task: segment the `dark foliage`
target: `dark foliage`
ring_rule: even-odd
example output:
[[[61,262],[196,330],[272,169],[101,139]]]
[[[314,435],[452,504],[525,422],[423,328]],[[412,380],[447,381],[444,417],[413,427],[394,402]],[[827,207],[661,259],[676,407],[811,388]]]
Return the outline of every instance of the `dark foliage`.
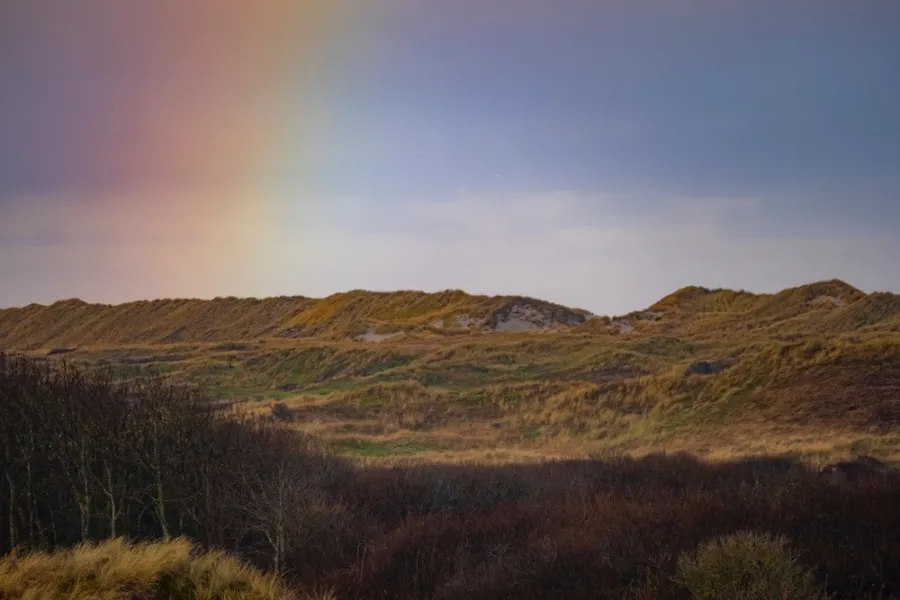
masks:
[[[271,408],[271,413],[273,418],[278,421],[293,421],[293,414],[289,407],[283,402],[277,402]]]
[[[438,467],[363,471],[356,482],[358,500],[370,507],[381,526],[362,566],[335,579],[349,598],[684,598],[685,591],[672,583],[679,557],[710,539],[744,530],[784,535],[829,591],[843,598],[900,597],[900,479],[885,475],[857,481],[851,486],[837,485],[797,464],[782,459],[758,459],[711,466],[684,455],[606,461],[576,461],[494,468]]]
[[[284,571],[289,563],[304,567],[298,571],[323,570],[348,552],[344,533],[360,529],[351,525],[352,516],[335,499],[338,490],[348,485],[350,468],[324,451],[314,440],[294,431],[218,413],[216,405],[192,389],[170,385],[151,371],[117,382],[101,371],[86,372],[65,365],[0,354],[0,552],[15,548],[50,549],[79,542],[122,536],[135,540],[188,536],[206,546],[238,550],[262,565]]]
[[[152,373],[121,381],[41,361],[0,355],[0,551],[14,547],[50,549],[84,540],[122,536],[139,540],[185,535],[206,546],[230,549],[283,574],[299,586],[335,587],[341,599],[484,598],[593,598],[676,599],[689,597],[675,582],[680,557],[712,539],[745,530],[783,537],[822,586],[838,598],[900,598],[900,479],[888,471],[839,482],[785,459],[751,459],[725,464],[706,464],[686,455],[493,467],[457,466],[351,469],[311,439],[271,422],[252,422],[220,411],[193,390],[171,386]]]

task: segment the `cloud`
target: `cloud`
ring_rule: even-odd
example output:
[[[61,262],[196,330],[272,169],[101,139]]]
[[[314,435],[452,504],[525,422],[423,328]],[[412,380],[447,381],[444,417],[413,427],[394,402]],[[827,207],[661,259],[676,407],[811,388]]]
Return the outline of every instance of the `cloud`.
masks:
[[[266,224],[254,200],[238,194],[171,194],[146,192],[106,196],[44,196],[20,197],[3,205],[0,223],[0,281],[16,283],[0,288],[0,306],[19,305],[75,297],[98,302],[116,302],[159,297],[212,297],[222,295],[253,295],[254,269],[259,267],[259,257],[254,254],[258,239],[266,239]]]
[[[763,232],[734,232],[726,223],[741,211],[760,210],[761,203],[755,200],[667,202],[656,214],[627,216],[616,212],[587,214],[583,208],[597,205],[597,199],[562,193],[495,199],[466,196],[454,201],[409,204],[403,230],[358,232],[343,230],[337,222],[327,229],[308,230],[299,241],[283,234],[275,243],[279,255],[292,257],[289,270],[275,257],[266,263],[280,274],[277,283],[270,281],[272,293],[303,293],[318,296],[349,288],[438,290],[458,287],[474,293],[531,295],[603,313],[621,313],[641,308],[684,285],[722,286],[768,292],[817,280],[839,277],[864,288],[900,287],[900,279],[885,281],[897,244],[891,238],[845,235],[768,236]]]
[[[386,205],[377,227],[360,228],[352,215],[340,210],[310,220],[284,219],[244,228],[251,220],[233,219],[201,236],[188,234],[203,223],[195,219],[173,225],[179,234],[168,238],[152,234],[159,220],[148,218],[146,229],[89,244],[93,230],[75,220],[69,225],[81,236],[55,244],[28,244],[8,237],[10,220],[0,230],[0,280],[17,282],[16,288],[3,288],[0,305],[18,305],[78,296],[90,301],[117,302],[142,298],[295,295],[322,296],[351,289],[436,291],[456,287],[473,293],[529,295],[605,314],[620,314],[644,307],[685,285],[742,288],[765,293],[821,279],[841,278],[863,289],[900,289],[900,276],[890,276],[899,245],[895,237],[832,233],[780,236],[763,229],[735,229],[734,220],[763,211],[764,203],[755,199],[659,198],[654,211],[629,213],[615,209],[623,199],[557,192],[498,196],[461,195],[455,200]],[[32,222],[47,223],[44,214]]]
[[[537,194],[512,194],[486,198],[471,194],[465,194],[454,200],[413,203],[403,206],[403,210],[417,219],[416,225],[421,227],[469,231],[486,235],[513,232],[531,231],[565,223],[576,215],[584,199],[574,194],[565,192]],[[592,204],[595,209],[598,205],[596,199]]]
[[[123,191],[115,194],[68,194],[19,196],[2,203],[4,218],[0,223],[0,242],[7,244],[87,246],[190,244],[228,244],[257,232],[252,227],[257,221],[254,197],[241,193],[186,191],[175,193],[163,191]]]

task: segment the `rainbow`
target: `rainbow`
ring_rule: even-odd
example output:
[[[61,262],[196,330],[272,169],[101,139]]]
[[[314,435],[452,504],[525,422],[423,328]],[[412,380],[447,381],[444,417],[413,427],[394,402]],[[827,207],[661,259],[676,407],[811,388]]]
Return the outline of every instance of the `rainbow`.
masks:
[[[61,3],[33,2],[14,15],[23,34],[20,52],[33,52],[37,39],[42,49],[25,60],[48,87],[46,114],[55,114],[58,124],[27,132],[46,148],[41,168],[51,175],[36,188],[18,192],[4,210],[19,224],[34,223],[28,235],[44,234],[58,246],[78,247],[78,260],[108,263],[106,298],[124,300],[148,293],[141,287],[110,292],[130,264],[142,274],[172,284],[157,286],[162,295],[169,289],[202,295],[215,286],[203,286],[201,273],[212,265],[237,277],[271,251],[272,234],[288,202],[293,218],[313,224],[319,202],[313,195],[309,172],[298,174],[298,165],[329,141],[321,134],[321,107],[327,106],[341,76],[341,56],[354,46],[367,24],[365,10],[348,11],[341,2],[302,0],[143,0],[133,2],[87,0]],[[195,279],[199,285],[174,285]],[[246,277],[264,277],[258,271]]]

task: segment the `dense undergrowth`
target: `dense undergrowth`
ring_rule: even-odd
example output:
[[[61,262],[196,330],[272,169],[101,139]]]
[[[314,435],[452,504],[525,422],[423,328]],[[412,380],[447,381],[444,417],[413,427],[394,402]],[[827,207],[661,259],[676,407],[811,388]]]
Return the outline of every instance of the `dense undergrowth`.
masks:
[[[225,550],[277,575],[299,595],[333,589],[338,599],[473,598],[592,598],[675,599],[697,596],[684,576],[691,557],[703,570],[700,552],[718,539],[741,532],[781,541],[801,572],[794,583],[837,598],[900,598],[900,480],[889,473],[836,483],[789,459],[760,458],[712,464],[682,454],[496,466],[463,465],[359,468],[333,456],[321,445],[297,431],[219,411],[194,390],[173,386],[153,375],[123,381],[31,359],[4,356],[0,358],[0,547],[4,552],[61,549],[80,543],[123,537],[134,542],[188,537],[201,549]],[[27,597],[21,588],[7,588],[7,597]],[[255,598],[249,590],[222,597]],[[3,577],[17,578],[7,560]],[[153,571],[136,561],[135,570]]]

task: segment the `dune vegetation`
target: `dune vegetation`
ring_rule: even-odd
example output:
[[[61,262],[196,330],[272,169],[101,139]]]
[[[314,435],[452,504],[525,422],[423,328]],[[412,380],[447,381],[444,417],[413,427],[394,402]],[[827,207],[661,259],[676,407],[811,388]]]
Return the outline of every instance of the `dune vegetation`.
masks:
[[[238,598],[249,600],[289,600],[297,598],[272,575],[263,573],[220,551],[198,552],[187,539],[129,544],[118,538],[99,543],[88,542],[51,553],[33,552],[20,555],[10,554],[0,560],[0,597],[49,600],[143,600],[163,598],[170,600],[226,600]]]
[[[121,376],[150,366],[176,382],[200,386],[223,402],[257,416],[279,411],[281,422],[331,442],[345,455],[375,461],[505,461],[547,457],[582,457],[612,452],[642,453],[683,450],[714,458],[772,452],[825,461],[864,452],[890,460],[900,458],[896,391],[900,385],[900,301],[890,293],[866,294],[840,281],[826,281],[769,294],[690,287],[675,292],[645,310],[618,317],[602,317],[529,298],[471,296],[459,291],[378,293],[355,291],[318,300],[304,298],[165,300],[110,306],[71,301],[0,311],[0,346],[35,356],[51,355],[85,367],[101,367]]]
[[[900,598],[900,475],[872,459],[869,469],[820,472],[802,461],[768,457],[712,462],[678,453],[489,465],[465,464],[362,465],[341,458],[323,444],[289,426],[237,413],[198,392],[151,374],[122,379],[36,359],[0,356],[0,547],[0,598],[342,598],[365,599],[624,598],[665,600],[687,598]]]
[[[900,598],[900,479],[891,467],[900,457],[900,304],[892,294],[867,294],[835,280],[767,295],[689,287],[629,315],[604,317],[528,298],[471,296],[454,291],[437,294],[352,292],[329,298],[166,300],[103,307],[75,301],[0,311],[0,403],[0,551],[0,598],[91,597],[184,598],[668,598]],[[859,458],[846,469],[834,461]]]

